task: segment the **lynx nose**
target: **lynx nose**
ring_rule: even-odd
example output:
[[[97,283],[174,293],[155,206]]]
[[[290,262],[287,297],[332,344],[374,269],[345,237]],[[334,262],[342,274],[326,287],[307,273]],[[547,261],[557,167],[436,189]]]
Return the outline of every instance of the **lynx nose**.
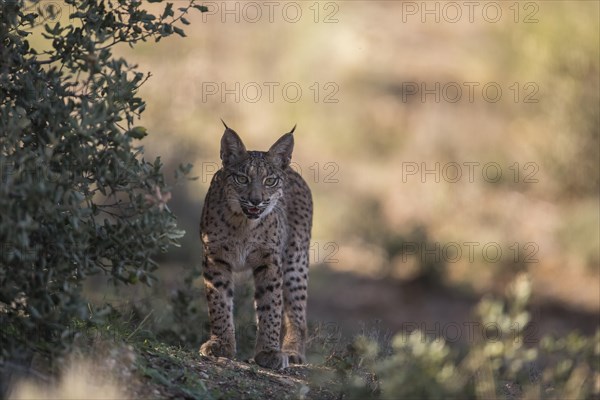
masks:
[[[249,201],[252,205],[257,206],[261,204],[262,200],[259,198],[252,197],[248,199],[250,200]]]

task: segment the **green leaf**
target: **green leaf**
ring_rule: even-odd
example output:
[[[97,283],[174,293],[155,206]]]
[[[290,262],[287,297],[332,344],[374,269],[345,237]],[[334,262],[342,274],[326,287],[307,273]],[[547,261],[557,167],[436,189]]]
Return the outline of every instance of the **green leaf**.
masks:
[[[142,126],[136,126],[136,127],[129,131],[129,136],[130,136],[135,139],[141,139],[147,136],[148,136],[147,129]]]
[[[169,16],[174,16],[173,7],[173,3],[167,3],[167,4],[161,17],[163,19],[167,18]]]
[[[144,22],[148,22],[152,21],[156,19],[156,16],[152,14],[146,13],[141,16],[140,21]],[[152,24],[151,26],[153,26]]]
[[[176,229],[172,230],[167,233],[167,237],[170,239],[179,239],[183,237],[184,237],[185,233],[186,233],[185,230],[181,230]]]
[[[181,28],[174,26],[173,27],[174,32],[181,36],[182,37],[186,37],[186,36],[185,32]]]

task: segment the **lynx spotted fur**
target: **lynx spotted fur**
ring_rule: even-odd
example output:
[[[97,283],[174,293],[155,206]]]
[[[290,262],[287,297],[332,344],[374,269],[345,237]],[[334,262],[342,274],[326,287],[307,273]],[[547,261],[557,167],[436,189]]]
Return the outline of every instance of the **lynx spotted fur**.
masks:
[[[234,357],[236,352],[233,312],[233,272],[252,270],[255,288],[255,305],[258,331],[254,359],[261,366],[274,369],[287,367],[289,363],[303,363],[305,358],[307,285],[308,279],[308,252],[312,222],[312,203],[311,192],[303,178],[289,166],[294,145],[293,130],[276,141],[267,152],[247,151],[238,134],[227,126],[221,141],[222,168],[213,176],[204,204],[200,226],[201,238],[204,250],[203,271],[210,321],[210,338],[200,348],[201,355]]]

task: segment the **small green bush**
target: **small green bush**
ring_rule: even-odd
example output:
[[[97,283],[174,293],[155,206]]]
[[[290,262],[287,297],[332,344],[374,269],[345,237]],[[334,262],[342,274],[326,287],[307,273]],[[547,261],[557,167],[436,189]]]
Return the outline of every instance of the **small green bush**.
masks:
[[[378,343],[361,335],[342,353],[330,359],[330,363],[341,377],[341,389],[351,398],[414,399],[418,398],[437,399],[492,398],[521,399],[591,399],[600,397],[598,382],[600,378],[600,331],[591,339],[574,332],[566,337],[558,339],[546,335],[536,346],[527,346],[523,329],[529,321],[530,316],[526,309],[531,291],[530,283],[526,275],[519,275],[509,289],[506,301],[484,298],[475,309],[480,326],[493,326],[497,328],[490,340],[484,339],[485,334],[462,349],[451,347],[441,337],[429,337],[419,330],[395,336],[392,342],[393,352],[388,356],[381,354]]]

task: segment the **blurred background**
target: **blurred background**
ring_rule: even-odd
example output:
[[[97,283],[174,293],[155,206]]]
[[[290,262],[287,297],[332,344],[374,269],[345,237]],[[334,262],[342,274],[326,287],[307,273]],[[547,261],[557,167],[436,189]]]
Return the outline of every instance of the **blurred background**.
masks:
[[[544,333],[578,330],[591,335],[597,327],[600,304],[599,169],[599,3],[583,1],[462,3],[382,1],[344,2],[206,2],[210,12],[190,14],[185,39],[170,38],[117,52],[153,75],[139,92],[148,105],[140,123],[150,132],[144,143],[148,159],[160,155],[170,176],[179,163],[193,163],[196,180],[174,188],[170,207],[187,233],[181,247],[163,256],[158,274],[163,282],[155,289],[131,288],[131,296],[160,302],[183,287],[185,276],[201,267],[198,221],[211,176],[220,167],[219,144],[223,129],[220,118],[241,135],[248,149],[265,150],[281,135],[297,124],[293,166],[311,186],[315,204],[308,314],[312,325],[349,335],[373,324],[390,333],[421,327],[445,335],[445,326],[454,323],[462,327],[473,318],[469,311],[482,296],[501,293],[516,274],[527,270],[533,281],[533,320],[529,327],[532,341]],[[167,300],[153,315],[169,321]],[[104,300],[121,295],[96,286]],[[252,321],[251,306],[245,305],[239,312]],[[197,272],[190,284],[201,288]],[[206,318],[206,310],[201,304],[196,311]]]

